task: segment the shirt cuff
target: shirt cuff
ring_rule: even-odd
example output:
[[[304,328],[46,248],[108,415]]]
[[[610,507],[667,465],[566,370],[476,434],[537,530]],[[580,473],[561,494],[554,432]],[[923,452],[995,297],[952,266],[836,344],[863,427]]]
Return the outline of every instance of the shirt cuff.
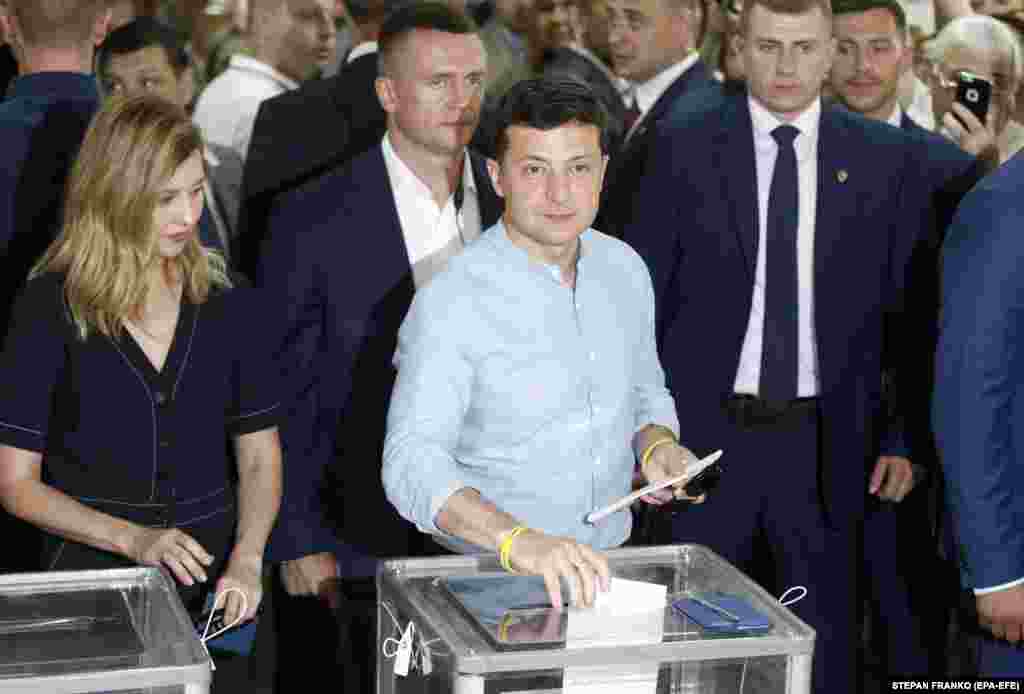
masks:
[[[455,480],[453,483],[432,497],[430,505],[430,519],[429,526],[425,527],[423,525],[417,524],[418,529],[422,532],[429,534],[445,536],[450,536],[450,534],[445,532],[436,525],[436,520],[437,516],[449,498],[461,489],[466,488],[466,484],[459,480]]]
[[[996,592],[1010,588],[1024,583],[1024,577],[996,586],[983,588],[977,588],[973,589],[974,595],[983,595]]]

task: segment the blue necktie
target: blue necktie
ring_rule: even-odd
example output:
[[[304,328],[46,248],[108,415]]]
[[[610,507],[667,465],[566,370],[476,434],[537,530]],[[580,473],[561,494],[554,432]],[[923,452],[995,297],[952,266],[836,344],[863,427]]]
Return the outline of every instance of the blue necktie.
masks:
[[[778,145],[778,153],[770,187],[767,218],[765,307],[759,397],[773,402],[780,403],[797,398],[798,342],[797,242],[798,212],[799,205],[797,164],[793,142],[800,130],[790,125],[781,125],[771,132]]]

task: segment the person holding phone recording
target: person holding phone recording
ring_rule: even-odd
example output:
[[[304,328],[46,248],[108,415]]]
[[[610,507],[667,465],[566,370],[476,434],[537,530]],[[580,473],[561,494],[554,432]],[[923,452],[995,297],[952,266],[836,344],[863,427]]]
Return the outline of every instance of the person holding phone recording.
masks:
[[[41,570],[109,569],[139,564],[166,568],[173,576],[187,610],[199,615],[210,595],[221,596],[216,606],[225,608],[225,623],[253,618],[260,604],[264,549],[281,500],[281,452],[276,429],[278,380],[263,333],[258,295],[228,275],[222,255],[201,245],[197,227],[203,204],[203,142],[183,109],[153,95],[110,99],[91,124],[71,173],[62,232],[36,264],[18,301],[0,359],[0,501],[6,511],[42,530]],[[234,442],[235,459],[228,457],[227,441]]]
[[[956,18],[946,25],[926,47],[926,53],[934,66],[930,84],[937,129],[969,152],[978,153],[984,140],[995,139],[998,144],[1000,161],[1004,162],[1014,153],[1007,140],[1022,72],[1021,50],[1013,30],[999,20],[985,15],[969,15]],[[978,117],[986,90],[989,94],[989,103],[984,121]]]

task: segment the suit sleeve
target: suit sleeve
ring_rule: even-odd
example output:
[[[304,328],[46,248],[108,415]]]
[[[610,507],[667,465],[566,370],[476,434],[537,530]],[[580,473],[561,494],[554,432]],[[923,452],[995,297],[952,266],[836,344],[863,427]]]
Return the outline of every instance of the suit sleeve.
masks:
[[[672,188],[685,179],[674,170],[673,151],[678,146],[670,128],[658,128],[647,136],[646,163],[635,170],[639,173],[642,169],[643,176],[639,177],[631,203],[620,208],[628,213],[620,220],[623,239],[638,252],[650,271],[656,307],[656,332],[659,344],[665,321],[666,296],[679,263],[677,237],[680,211],[677,203],[678,195]],[[622,201],[614,201],[613,205],[623,205]]]
[[[981,589],[1002,585],[1024,576],[1024,471],[1020,460],[1024,419],[1020,412],[1024,371],[1024,353],[1019,346],[1024,334],[1024,244],[1019,233],[1024,207],[1018,196],[980,188],[969,195],[956,215],[943,253],[942,314],[936,366],[936,393],[933,408],[933,423],[947,482],[946,493],[962,555],[962,578],[964,586]]]
[[[268,338],[281,381],[282,408],[279,423],[283,454],[284,491],[281,508],[268,551],[273,560],[289,560],[315,553],[334,550],[337,544],[330,527],[323,504],[324,474],[331,461],[332,444],[319,434],[320,422],[330,420],[330,415],[321,411],[320,373],[325,333],[325,277],[316,245],[316,232],[305,224],[302,198],[292,195],[273,210],[269,222],[269,235],[257,265],[256,279],[265,295],[264,303],[271,328]]]

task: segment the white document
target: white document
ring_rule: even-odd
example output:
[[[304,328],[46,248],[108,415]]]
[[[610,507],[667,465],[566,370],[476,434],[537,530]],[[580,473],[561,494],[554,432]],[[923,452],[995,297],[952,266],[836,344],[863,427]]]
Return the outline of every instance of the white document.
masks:
[[[594,608],[568,608],[566,649],[574,649],[613,645],[636,645],[660,643],[663,637],[667,589],[662,585],[613,577],[608,593],[598,592]],[[654,694],[657,685],[658,664],[638,666],[598,666],[565,668],[562,694]]]

